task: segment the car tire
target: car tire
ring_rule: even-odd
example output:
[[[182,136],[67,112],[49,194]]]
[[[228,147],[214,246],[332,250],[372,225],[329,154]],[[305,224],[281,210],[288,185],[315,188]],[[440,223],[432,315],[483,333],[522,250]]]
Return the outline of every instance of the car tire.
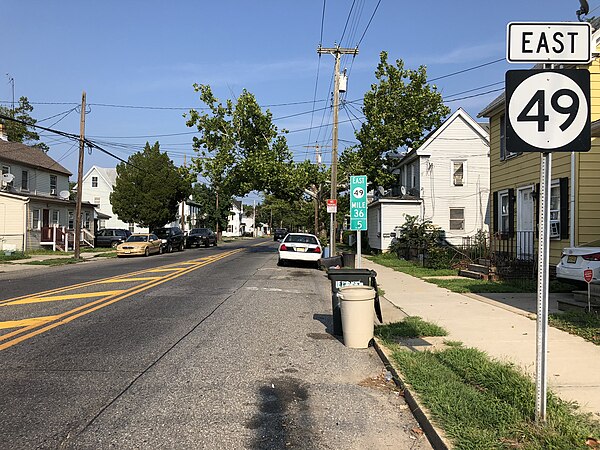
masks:
[[[159,245],[159,249],[158,253],[159,255],[163,254],[164,250],[162,244],[160,247]]]
[[[217,240],[215,240],[214,245],[216,248],[217,244]]]
[[[148,247],[146,247],[144,254],[145,257],[148,257],[150,255],[150,251]]]
[[[210,244],[208,240],[205,242],[205,243],[204,247],[207,248],[211,245]]]
[[[281,267],[284,267],[286,265],[285,260],[279,259],[277,265]]]
[[[181,242],[179,246],[179,250],[180,252],[184,251],[185,247],[184,242]]]
[[[172,253],[173,250],[171,244],[167,244],[166,252],[168,253]]]

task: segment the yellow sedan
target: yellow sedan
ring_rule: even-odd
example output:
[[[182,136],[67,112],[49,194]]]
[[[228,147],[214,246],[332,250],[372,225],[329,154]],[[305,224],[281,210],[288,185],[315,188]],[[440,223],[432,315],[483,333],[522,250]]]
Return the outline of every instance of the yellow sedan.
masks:
[[[157,253],[161,254],[163,251],[162,242],[155,234],[132,234],[125,242],[118,245],[117,248],[117,257],[139,255],[149,256],[152,253]]]

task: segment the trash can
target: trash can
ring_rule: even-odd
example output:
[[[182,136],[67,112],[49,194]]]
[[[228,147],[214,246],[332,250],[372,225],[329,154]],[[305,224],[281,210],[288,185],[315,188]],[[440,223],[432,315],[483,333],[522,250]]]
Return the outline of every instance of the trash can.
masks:
[[[341,317],[340,300],[338,297],[338,293],[341,288],[348,286],[372,286],[377,292],[376,283],[376,271],[368,269],[328,269],[328,277],[331,281],[332,297],[333,335],[343,336],[342,320]],[[377,296],[376,301],[376,312],[379,305]],[[378,316],[381,321],[381,315],[379,312]]]
[[[341,300],[341,316],[342,320],[344,345],[351,348],[367,348],[374,334],[374,321],[375,317],[374,310],[375,289],[369,286],[348,286],[340,289],[338,295]]]
[[[351,252],[342,252],[343,266],[343,267],[348,268],[350,268],[354,269],[355,267],[355,260],[356,254]]]

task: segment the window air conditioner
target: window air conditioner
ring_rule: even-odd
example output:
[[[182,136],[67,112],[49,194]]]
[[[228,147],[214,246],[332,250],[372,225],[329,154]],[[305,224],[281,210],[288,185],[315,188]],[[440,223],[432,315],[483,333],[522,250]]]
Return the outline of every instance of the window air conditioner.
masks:
[[[50,195],[57,195],[56,193],[56,189],[51,189],[50,191]]]

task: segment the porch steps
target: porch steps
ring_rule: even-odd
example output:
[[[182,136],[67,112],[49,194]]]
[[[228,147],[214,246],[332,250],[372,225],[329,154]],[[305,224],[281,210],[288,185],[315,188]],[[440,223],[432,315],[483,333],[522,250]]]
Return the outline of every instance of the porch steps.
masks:
[[[576,298],[574,294],[574,300],[566,299],[560,299],[557,301],[558,305],[558,309],[561,311],[587,311],[588,306],[587,299],[587,292],[586,292],[584,302]],[[600,302],[592,300],[594,299],[591,296],[590,305],[592,310],[600,314]]]
[[[461,276],[474,279],[487,280],[489,279],[489,267],[484,265],[478,264],[469,264],[467,269],[461,269],[459,272],[459,276]]]

